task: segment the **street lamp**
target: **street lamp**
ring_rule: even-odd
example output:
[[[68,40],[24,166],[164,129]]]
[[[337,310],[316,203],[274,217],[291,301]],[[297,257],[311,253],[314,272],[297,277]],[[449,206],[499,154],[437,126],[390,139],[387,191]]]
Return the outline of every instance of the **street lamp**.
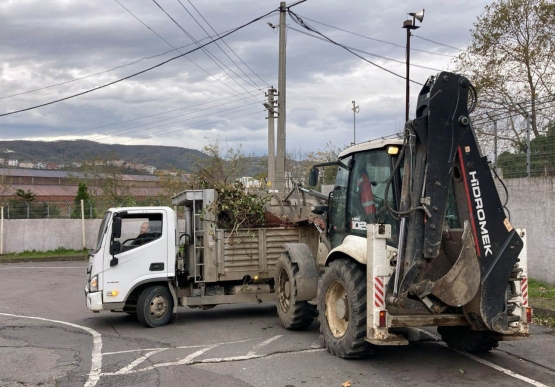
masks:
[[[354,138],[353,145],[356,144],[356,113],[359,113],[360,109],[359,110],[359,106],[356,106],[355,101],[352,101],[353,108],[350,109],[353,111],[353,120]]]
[[[422,23],[424,16],[424,8],[422,11],[415,13],[411,13],[407,14],[413,17],[413,20],[404,20],[402,28],[405,28],[407,32],[406,55],[406,108],[405,121],[409,121],[409,99],[410,87],[409,82],[410,50],[410,38],[411,34],[410,31],[420,27],[415,25],[416,18]]]

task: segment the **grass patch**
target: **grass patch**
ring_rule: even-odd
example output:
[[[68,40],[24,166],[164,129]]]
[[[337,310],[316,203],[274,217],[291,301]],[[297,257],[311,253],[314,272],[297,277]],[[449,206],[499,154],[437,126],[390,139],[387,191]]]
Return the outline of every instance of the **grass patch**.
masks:
[[[86,250],[79,250],[67,249],[63,247],[59,247],[55,250],[43,251],[38,251],[34,250],[30,251],[27,250],[19,253],[11,253],[0,256],[0,260],[3,258],[32,258],[51,257],[62,256],[85,255],[88,253]]]
[[[534,315],[533,322],[535,324],[536,324],[548,327],[548,328],[553,329],[555,328],[555,318],[551,317],[550,318],[546,318],[535,316]]]
[[[533,279],[529,279],[529,297],[532,298],[542,299],[553,300],[555,301],[555,286],[550,286],[540,282]]]

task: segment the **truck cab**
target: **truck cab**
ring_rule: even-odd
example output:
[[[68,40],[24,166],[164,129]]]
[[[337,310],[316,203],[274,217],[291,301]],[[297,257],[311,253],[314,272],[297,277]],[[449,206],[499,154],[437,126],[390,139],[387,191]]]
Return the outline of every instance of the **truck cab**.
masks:
[[[144,288],[159,285],[167,287],[168,280],[175,276],[176,236],[176,214],[170,207],[148,207],[130,208],[111,208],[105,214],[99,229],[95,248],[90,252],[88,270],[88,283],[85,289],[87,306],[91,311],[98,312],[103,310],[135,312],[132,300],[138,298],[139,294]],[[162,315],[169,314],[165,312],[166,306],[159,304],[158,308],[164,309]]]

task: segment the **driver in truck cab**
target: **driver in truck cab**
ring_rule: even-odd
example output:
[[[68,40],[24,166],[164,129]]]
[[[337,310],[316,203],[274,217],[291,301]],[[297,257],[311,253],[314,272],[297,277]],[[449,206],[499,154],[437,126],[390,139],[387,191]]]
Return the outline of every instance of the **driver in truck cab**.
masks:
[[[152,236],[150,233],[150,226],[149,222],[143,222],[140,227],[140,229],[139,234],[132,243],[132,245],[137,246],[143,245],[151,240],[152,240]]]

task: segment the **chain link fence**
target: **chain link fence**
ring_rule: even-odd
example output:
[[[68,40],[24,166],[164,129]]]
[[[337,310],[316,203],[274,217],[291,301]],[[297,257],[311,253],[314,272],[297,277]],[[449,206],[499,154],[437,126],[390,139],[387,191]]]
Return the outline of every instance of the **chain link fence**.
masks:
[[[5,201],[0,204],[3,208],[3,215],[5,219],[81,219],[81,204],[68,201]],[[156,198],[141,200],[127,199],[122,201],[112,200],[85,200],[83,211],[85,219],[91,219],[102,218],[105,212],[108,208],[117,207],[156,206],[162,206],[171,205],[169,201],[162,201]]]

